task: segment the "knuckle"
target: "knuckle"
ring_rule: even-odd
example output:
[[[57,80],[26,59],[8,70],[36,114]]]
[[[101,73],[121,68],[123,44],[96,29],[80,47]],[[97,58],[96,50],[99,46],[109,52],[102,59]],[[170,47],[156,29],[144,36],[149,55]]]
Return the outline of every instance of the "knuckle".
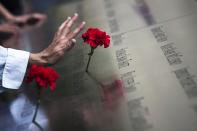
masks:
[[[68,39],[65,39],[61,40],[60,44],[61,42],[61,45],[66,45],[64,44],[68,43]]]
[[[58,55],[61,56],[65,55],[64,54],[64,51],[58,51]]]
[[[60,45],[64,43],[65,39],[65,37],[63,36],[59,37],[57,40],[57,44]]]
[[[57,48],[54,48],[53,52],[56,53],[60,52],[59,51],[59,48],[55,47]]]
[[[60,41],[64,40],[65,36],[63,35],[61,35],[59,39]]]
[[[70,27],[69,23],[65,25],[65,29],[71,28]]]

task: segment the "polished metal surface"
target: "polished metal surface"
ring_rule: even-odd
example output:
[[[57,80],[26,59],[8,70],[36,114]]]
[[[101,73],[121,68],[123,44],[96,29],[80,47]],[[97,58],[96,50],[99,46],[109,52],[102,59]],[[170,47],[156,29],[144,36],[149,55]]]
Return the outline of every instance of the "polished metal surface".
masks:
[[[32,3],[39,5],[34,8],[41,11],[44,10],[48,15],[48,21],[43,28],[32,30],[25,30],[21,35],[20,43],[18,48],[36,52],[41,50],[49,44],[58,26],[64,21],[66,17],[78,12],[80,16],[79,21],[84,20],[87,22],[86,29],[89,27],[97,27],[102,29],[109,33],[112,39],[111,45],[108,49],[100,48],[96,49],[90,64],[89,73],[85,72],[88,56],[90,49],[88,45],[83,44],[80,34],[77,39],[77,43],[73,50],[65,54],[64,58],[57,65],[53,66],[60,75],[58,82],[56,91],[51,93],[48,89],[42,92],[41,106],[38,113],[36,120],[45,131],[197,131],[197,87],[195,75],[197,74],[197,64],[196,60],[197,52],[197,6],[196,1],[192,0],[90,0],[50,1],[46,2],[46,0],[42,2],[37,0]],[[8,91],[0,94],[0,131],[40,131],[32,122],[32,118],[35,110],[37,92],[34,84],[28,85],[24,83],[23,88],[17,91]]]

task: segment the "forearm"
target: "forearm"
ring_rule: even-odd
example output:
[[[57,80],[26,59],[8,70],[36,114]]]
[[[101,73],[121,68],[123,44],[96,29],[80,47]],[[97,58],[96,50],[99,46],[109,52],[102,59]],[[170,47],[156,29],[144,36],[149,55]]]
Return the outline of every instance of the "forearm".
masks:
[[[0,14],[7,20],[9,20],[13,18],[14,16],[3,6],[0,2]]]

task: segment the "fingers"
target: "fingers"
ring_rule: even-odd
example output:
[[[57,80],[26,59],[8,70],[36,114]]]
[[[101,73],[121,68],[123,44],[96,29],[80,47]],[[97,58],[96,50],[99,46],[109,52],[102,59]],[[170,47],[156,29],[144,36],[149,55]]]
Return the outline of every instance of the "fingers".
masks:
[[[5,32],[9,33],[18,34],[19,32],[19,28],[16,26],[12,24],[2,24],[4,25],[0,25],[0,32]]]
[[[70,21],[71,17],[67,17],[67,19],[63,22],[59,28],[59,30],[62,30],[69,21]]]
[[[78,18],[78,14],[76,13],[75,13],[71,20],[69,22],[67,26],[69,29],[77,19]]]
[[[69,39],[72,39],[77,36],[84,27],[86,23],[86,22],[83,21],[73,32],[69,34]]]
[[[61,45],[65,50],[69,50],[75,45],[76,41],[74,38],[77,36],[84,27],[85,26],[85,22],[81,22],[81,24],[72,32],[70,32],[70,29],[74,23],[77,19],[78,18],[78,14],[75,14],[72,18],[68,17],[61,25],[58,30],[54,38],[53,45],[57,45],[61,44]]]
[[[67,17],[67,18],[61,25],[58,30],[58,34],[57,32],[58,35],[62,34],[63,30],[63,29],[69,21],[70,21],[71,17]]]
[[[78,18],[78,14],[76,12],[74,15],[63,28],[62,33],[62,35],[67,35],[69,33],[71,28],[73,24],[77,19]]]

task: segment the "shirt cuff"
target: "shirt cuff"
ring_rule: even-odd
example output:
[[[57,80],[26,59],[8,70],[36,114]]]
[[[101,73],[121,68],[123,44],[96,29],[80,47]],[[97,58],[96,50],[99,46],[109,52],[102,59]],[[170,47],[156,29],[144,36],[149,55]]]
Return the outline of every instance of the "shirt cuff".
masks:
[[[5,65],[5,67],[3,71],[2,82],[2,86],[6,88],[13,89],[18,89],[21,85],[24,78],[24,77],[28,63],[30,53],[25,51],[17,50],[8,48],[8,54],[7,59]]]
[[[8,54],[7,48],[1,47],[0,45],[0,66],[3,66],[5,63],[7,56],[7,52]]]

